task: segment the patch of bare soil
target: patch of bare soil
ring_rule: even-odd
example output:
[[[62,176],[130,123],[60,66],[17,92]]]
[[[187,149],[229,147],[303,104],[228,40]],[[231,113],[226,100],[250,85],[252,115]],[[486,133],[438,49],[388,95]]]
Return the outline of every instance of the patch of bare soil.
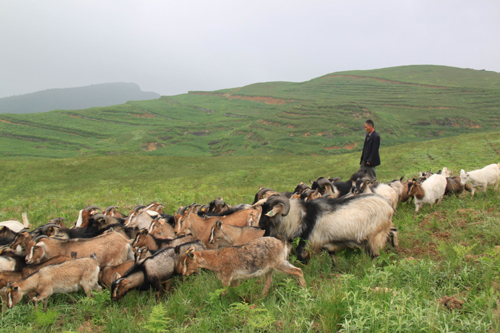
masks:
[[[164,146],[165,145],[157,142],[150,142],[140,148],[144,149],[142,150],[149,151],[153,151]]]
[[[421,226],[425,226],[430,225],[430,221],[435,218],[436,219],[441,220],[446,219],[447,215],[448,214],[444,211],[436,211],[427,215],[424,219],[419,225]]]
[[[284,124],[275,122],[267,121],[269,120],[260,119],[256,122],[261,123],[262,123],[266,125],[276,126],[279,127],[284,126],[288,128],[295,128],[296,126],[292,124]]]
[[[284,115],[297,116],[307,116],[304,114],[297,114],[289,112],[284,111],[282,112]]]
[[[151,114],[145,113],[143,114],[134,114],[135,117],[142,118],[155,118],[157,117]]]
[[[439,301],[439,303],[443,306],[447,308],[451,311],[452,310],[462,309],[463,307],[464,302],[462,301],[461,301],[453,296],[449,297],[447,296],[443,296]]]
[[[289,100],[263,96],[251,96],[237,95],[233,95],[228,93],[224,94],[218,93],[193,92],[187,92],[190,94],[208,95],[215,96],[220,96],[230,99],[228,100],[237,99],[247,100],[255,102],[263,102],[267,104],[273,104],[282,105],[286,103],[296,101],[292,99]]]
[[[333,150],[344,149],[351,150],[357,147],[358,145],[358,143],[356,142],[354,143],[347,144],[342,147],[335,146],[327,147],[323,148],[326,150]]]
[[[345,77],[355,79],[366,79],[373,80],[386,83],[402,85],[408,85],[415,86],[432,88],[439,89],[447,89],[447,87],[428,85],[419,84],[413,83],[409,83],[397,81],[394,81],[383,79],[371,77],[362,76],[346,75],[328,75],[321,78],[341,77]]]
[[[382,106],[389,107],[405,108],[416,109],[437,110],[441,110],[458,109],[454,107],[447,107],[443,106],[435,107],[423,107],[404,105],[397,105],[389,104],[385,104]]]
[[[197,136],[204,136],[209,134],[211,132],[207,130],[204,131],[200,131],[186,132],[183,134],[189,134]]]
[[[0,119],[0,121],[8,124],[22,125],[23,124],[15,123],[11,122],[6,120]]]
[[[451,234],[450,232],[446,231],[442,232],[436,232],[431,234],[431,238],[432,237],[439,240],[444,240],[446,241],[450,239],[452,235]]]
[[[396,252],[400,254],[409,255],[414,258],[419,257],[431,256],[435,258],[439,257],[440,253],[437,249],[437,244],[431,241],[427,241],[423,242],[417,239],[414,244],[409,249],[401,248],[395,248]]]

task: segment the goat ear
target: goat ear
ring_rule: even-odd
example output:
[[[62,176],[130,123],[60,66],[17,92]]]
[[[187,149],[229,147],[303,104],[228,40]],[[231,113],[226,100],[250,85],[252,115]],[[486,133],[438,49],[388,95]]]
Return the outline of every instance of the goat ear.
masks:
[[[272,210],[266,214],[265,215],[269,217],[273,217],[274,216],[278,213],[282,212],[285,207],[284,206],[282,203],[280,203],[275,206],[274,206]]]
[[[194,259],[194,254],[193,252],[194,248],[192,247],[190,247],[186,253],[186,254],[190,259]]]
[[[299,185],[303,185],[305,184],[301,181]]]

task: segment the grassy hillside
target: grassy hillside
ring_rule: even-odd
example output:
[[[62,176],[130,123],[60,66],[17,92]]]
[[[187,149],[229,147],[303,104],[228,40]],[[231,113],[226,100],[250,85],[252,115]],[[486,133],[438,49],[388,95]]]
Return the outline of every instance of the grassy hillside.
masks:
[[[292,332],[471,332],[494,332],[499,330],[500,275],[500,256],[498,249],[500,234],[500,192],[489,189],[487,194],[479,193],[471,200],[469,194],[447,198],[440,207],[424,206],[413,220],[414,205],[400,204],[394,218],[400,237],[400,249],[386,248],[375,263],[362,252],[350,250],[338,254],[339,265],[332,269],[330,259],[326,254],[316,255],[306,267],[295,262],[304,272],[307,288],[299,288],[295,280],[283,274],[275,274],[269,296],[261,300],[258,296],[263,288],[262,279],[251,279],[221,297],[222,285],[213,273],[205,271],[184,281],[175,277],[172,292],[157,303],[152,292],[131,292],[118,302],[111,304],[109,292],[96,293],[93,299],[87,299],[82,292],[51,297],[47,314],[28,305],[21,304],[3,314],[0,320],[0,330],[12,332],[67,331],[78,332],[123,331],[132,332],[157,331],[186,332],[226,331],[258,332],[269,331]],[[260,185],[280,190],[292,190],[298,182],[322,176],[348,176],[358,168],[358,152],[333,156],[238,156],[204,157],[114,156],[29,160],[5,160],[0,165],[0,219],[21,218],[21,212],[26,211],[32,223],[36,226],[60,215],[70,221],[76,221],[78,210],[88,204],[118,205],[124,213],[135,205],[158,201],[165,203],[167,213],[171,213],[179,206],[194,202],[205,203],[221,195],[230,203],[251,202]],[[418,170],[437,170],[446,165],[456,175],[462,167],[469,170],[500,162],[500,131],[491,133],[469,134],[418,143],[411,143],[381,148],[382,164],[376,171],[380,180],[388,181],[401,176],[410,177],[417,175]]]
[[[133,102],[115,106],[74,111],[56,111],[40,114],[22,115],[0,114],[0,159],[116,155],[183,156],[221,156],[332,155],[361,149],[363,139],[363,122],[368,118],[373,119],[382,137],[382,145],[387,146],[410,142],[418,142],[461,134],[495,131],[500,124],[500,73],[440,66],[404,66],[384,69],[333,73],[302,83],[278,82],[260,83],[238,88],[209,92],[195,92],[174,96],[164,96],[157,100]]]

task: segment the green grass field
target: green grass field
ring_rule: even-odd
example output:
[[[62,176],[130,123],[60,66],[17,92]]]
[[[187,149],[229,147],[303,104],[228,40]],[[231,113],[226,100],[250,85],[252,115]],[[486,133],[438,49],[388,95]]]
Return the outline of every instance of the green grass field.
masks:
[[[293,262],[304,271],[307,288],[300,288],[295,280],[283,274],[275,274],[269,295],[263,299],[259,298],[263,286],[262,279],[251,279],[221,296],[222,285],[212,272],[204,271],[183,281],[180,277],[174,278],[172,291],[158,303],[153,292],[132,292],[116,303],[111,303],[109,292],[97,293],[88,300],[82,292],[51,296],[47,313],[23,303],[2,314],[0,330],[4,332],[66,331],[75,332],[276,332],[499,332],[500,272],[500,193],[489,189],[487,193],[478,193],[473,200],[467,192],[459,197],[447,197],[439,207],[424,206],[413,220],[414,204],[400,204],[393,221],[399,230],[400,248],[387,247],[375,262],[359,250],[346,250],[338,255],[339,265],[333,269],[327,253],[316,256],[306,266]],[[164,203],[166,213],[173,213],[180,205],[208,202],[221,195],[229,204],[250,203],[261,185],[280,191],[291,190],[300,182],[322,176],[340,176],[347,178],[358,168],[359,152],[327,156],[305,156],[289,155],[197,157],[136,156],[97,156],[57,159],[11,159],[0,162],[0,219],[21,218],[21,212],[27,212],[31,223],[36,226],[58,216],[76,222],[78,210],[87,205],[117,205],[123,213],[136,205],[157,201]],[[446,166],[456,175],[462,168],[469,170],[500,162],[500,132],[461,135],[422,142],[409,143],[381,148],[382,165],[376,169],[379,181],[415,177],[419,170],[438,170]]]
[[[156,100],[130,102],[121,105],[72,111],[57,110],[52,112],[32,114],[0,114],[0,159],[130,155],[196,157],[223,156],[241,156],[312,155],[327,156],[359,150],[363,142],[363,122],[370,117],[375,121],[377,131],[384,133],[383,144],[387,146],[466,134],[496,131],[500,125],[500,73],[440,66],[420,65],[388,68],[374,70],[333,73],[301,83],[283,82],[258,83],[243,87],[210,92],[194,92],[173,96],[164,96]]]

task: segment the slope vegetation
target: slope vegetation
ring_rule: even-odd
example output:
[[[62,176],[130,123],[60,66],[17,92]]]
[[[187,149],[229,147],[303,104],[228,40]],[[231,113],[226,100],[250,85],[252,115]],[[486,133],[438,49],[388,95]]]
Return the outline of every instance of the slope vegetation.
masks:
[[[56,111],[40,114],[22,115],[0,114],[0,158],[25,157],[64,157],[123,154],[176,156],[265,155],[328,155],[361,149],[363,139],[363,123],[368,117],[374,120],[385,147],[407,142],[418,142],[461,134],[487,132],[497,129],[500,124],[500,73],[431,65],[425,66],[409,66],[363,71],[337,72],[302,83],[278,82],[258,83],[243,87],[209,92],[194,92],[173,96],[164,96],[156,100],[130,102],[114,106],[73,111]]]

